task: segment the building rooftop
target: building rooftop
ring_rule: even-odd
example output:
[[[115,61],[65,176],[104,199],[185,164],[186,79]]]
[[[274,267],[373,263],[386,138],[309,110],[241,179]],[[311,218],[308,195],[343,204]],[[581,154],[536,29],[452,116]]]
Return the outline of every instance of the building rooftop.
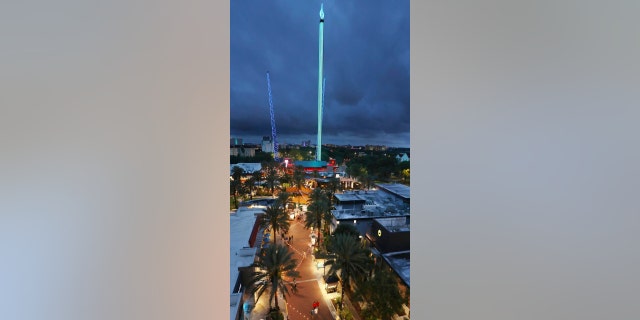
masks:
[[[367,200],[364,198],[362,198],[357,195],[358,194],[347,193],[344,193],[340,194],[334,194],[335,197],[341,202],[345,202],[349,201],[351,202],[356,201],[360,201],[364,202]]]
[[[318,168],[325,167],[327,166],[327,162],[325,161],[309,160],[311,161],[294,161],[294,164],[297,166],[302,166],[306,168]]]
[[[383,257],[388,263],[391,267],[400,277],[407,286],[410,287],[410,251],[403,251],[401,252],[395,252],[384,254],[383,253]]]
[[[255,223],[256,215],[263,212],[263,208],[255,208],[241,207],[236,212],[232,212],[230,216],[230,277],[231,319],[235,319],[236,312],[241,298],[241,294],[234,292],[234,290],[239,274],[238,268],[251,265],[254,261],[257,248],[249,248],[249,240],[251,236],[251,232]]]
[[[374,219],[383,226],[390,232],[406,232],[410,231],[410,225],[408,221],[407,217],[389,217],[385,218],[380,218]]]
[[[263,213],[263,208],[256,208],[240,207],[235,213],[230,216],[230,233],[231,281],[231,289],[233,291],[238,273],[238,267],[247,266],[254,262],[255,252],[255,248],[249,248],[249,241],[256,218],[256,214]]]
[[[335,194],[336,198],[342,202],[351,202],[342,204],[338,203],[332,213],[336,219],[340,220],[347,219],[370,218],[396,216],[406,216],[410,214],[410,206],[401,197],[378,190],[369,190],[365,191],[352,191],[339,194]]]
[[[387,191],[405,199],[410,199],[410,187],[402,184],[392,183],[394,184],[388,184],[380,183],[375,185],[379,187],[379,188]]]

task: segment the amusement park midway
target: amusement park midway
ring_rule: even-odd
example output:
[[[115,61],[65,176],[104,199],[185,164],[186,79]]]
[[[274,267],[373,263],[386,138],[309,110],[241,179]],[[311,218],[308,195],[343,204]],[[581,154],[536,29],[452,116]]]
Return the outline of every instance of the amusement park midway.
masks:
[[[340,296],[337,290],[331,293],[326,292],[324,277],[326,271],[322,265],[317,263],[311,250],[315,231],[305,228],[303,219],[294,218],[291,222],[289,231],[284,238],[280,235],[271,236],[273,240],[280,244],[284,243],[288,249],[292,252],[297,264],[295,269],[300,275],[296,278],[285,277],[285,281],[290,288],[295,285],[297,290],[294,294],[290,289],[291,294],[284,300],[280,294],[281,309],[285,314],[286,319],[294,320],[315,319],[339,319],[338,313],[330,300]],[[266,292],[256,301],[249,305],[245,319],[250,320],[266,320],[269,312],[269,296]],[[249,217],[262,210],[261,208],[240,207],[236,212],[232,212],[232,218],[244,216]],[[247,224],[236,225],[235,228],[246,230]],[[252,297],[245,292],[244,299],[251,301]],[[268,234],[262,228],[258,233]],[[344,308],[351,307],[345,303]],[[313,307],[315,302],[317,309]],[[356,314],[354,319],[358,319]]]

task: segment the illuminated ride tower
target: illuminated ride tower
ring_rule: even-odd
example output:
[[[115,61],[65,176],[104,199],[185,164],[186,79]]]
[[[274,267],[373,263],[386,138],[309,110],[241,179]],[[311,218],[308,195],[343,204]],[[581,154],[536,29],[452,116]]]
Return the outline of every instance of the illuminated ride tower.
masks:
[[[268,70],[266,74],[267,79],[268,93],[268,97],[271,123],[272,135],[272,141],[273,153],[274,159],[276,162],[280,160],[278,157],[278,146],[277,141],[275,120],[271,89],[270,76]]]
[[[321,154],[321,148],[322,126],[323,100],[323,31],[324,19],[323,4],[321,4],[319,28],[319,66],[318,89],[318,129],[317,138],[316,157],[316,161],[322,161]]]

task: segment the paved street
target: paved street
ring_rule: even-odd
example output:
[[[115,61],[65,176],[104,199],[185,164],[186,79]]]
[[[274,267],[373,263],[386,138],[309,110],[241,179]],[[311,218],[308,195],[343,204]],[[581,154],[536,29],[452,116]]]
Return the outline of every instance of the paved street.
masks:
[[[305,228],[302,221],[296,220],[291,223],[289,234],[293,236],[293,240],[289,246],[295,253],[295,257],[298,261],[297,271],[301,274],[296,280],[298,291],[287,298],[287,306],[290,320],[313,319],[335,319],[330,306],[330,299],[338,295],[336,293],[326,294],[322,277],[322,269],[318,270],[314,265],[313,258],[309,250],[310,246],[310,231]],[[318,314],[311,315],[312,305],[315,300],[321,303],[318,309]]]
[[[285,311],[288,315],[287,320],[303,320],[338,319],[336,310],[331,303],[331,299],[341,296],[339,295],[340,289],[335,292],[327,293],[324,287],[324,276],[322,268],[317,268],[311,250],[311,240],[310,236],[312,232],[304,227],[304,221],[295,219],[297,220],[292,220],[288,236],[293,236],[293,240],[289,243],[283,240],[280,235],[272,236],[272,240],[276,240],[278,244],[287,244],[288,248],[294,252],[293,258],[297,260],[298,264],[295,270],[299,272],[299,277],[296,277],[297,293],[291,293],[287,298]],[[255,309],[251,313],[250,320],[262,320],[266,318],[269,309],[267,295],[265,295],[256,302]],[[311,312],[314,301],[319,302],[318,314],[312,314]],[[285,279],[291,287],[293,279],[286,277]],[[279,294],[279,302],[281,307],[285,303]],[[354,313],[350,305],[346,304],[345,307],[348,307]],[[355,314],[354,319],[360,320]]]

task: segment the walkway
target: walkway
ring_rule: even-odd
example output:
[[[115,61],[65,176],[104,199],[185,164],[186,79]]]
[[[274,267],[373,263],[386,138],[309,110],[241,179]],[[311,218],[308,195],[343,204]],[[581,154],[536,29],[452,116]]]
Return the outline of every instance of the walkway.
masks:
[[[286,312],[288,315],[288,320],[329,320],[338,319],[336,311],[331,302],[332,299],[340,296],[340,289],[332,293],[327,293],[324,287],[323,268],[317,268],[315,264],[313,255],[311,252],[311,241],[310,237],[311,231],[305,228],[303,220],[291,220],[291,224],[288,236],[293,236],[293,240],[287,245],[294,253],[294,258],[298,263],[296,269],[299,273],[299,277],[296,278],[297,292],[289,294],[285,303],[282,298],[278,300],[281,306],[286,303]],[[268,311],[268,300],[264,298],[269,296],[266,293],[256,304],[255,308],[251,314],[251,319],[256,320],[265,319]],[[313,301],[317,301],[321,304],[316,315],[311,313]],[[276,239],[278,244],[282,244],[284,240],[279,235],[271,237],[272,241]],[[346,302],[345,306],[352,310],[352,314],[355,310]],[[286,281],[293,282],[293,278],[285,278]],[[359,319],[358,315],[354,315],[354,319]]]
[[[293,220],[288,234],[294,237],[289,246],[295,253],[295,257],[298,261],[298,266],[296,269],[300,275],[296,280],[298,292],[291,295],[287,298],[287,304],[289,316],[288,320],[319,319],[336,319],[334,309],[330,299],[338,295],[335,293],[327,294],[324,288],[324,283],[322,269],[318,270],[313,261],[313,256],[310,250],[310,231],[305,228],[302,220]],[[317,314],[311,314],[312,305],[315,300],[321,303]]]

